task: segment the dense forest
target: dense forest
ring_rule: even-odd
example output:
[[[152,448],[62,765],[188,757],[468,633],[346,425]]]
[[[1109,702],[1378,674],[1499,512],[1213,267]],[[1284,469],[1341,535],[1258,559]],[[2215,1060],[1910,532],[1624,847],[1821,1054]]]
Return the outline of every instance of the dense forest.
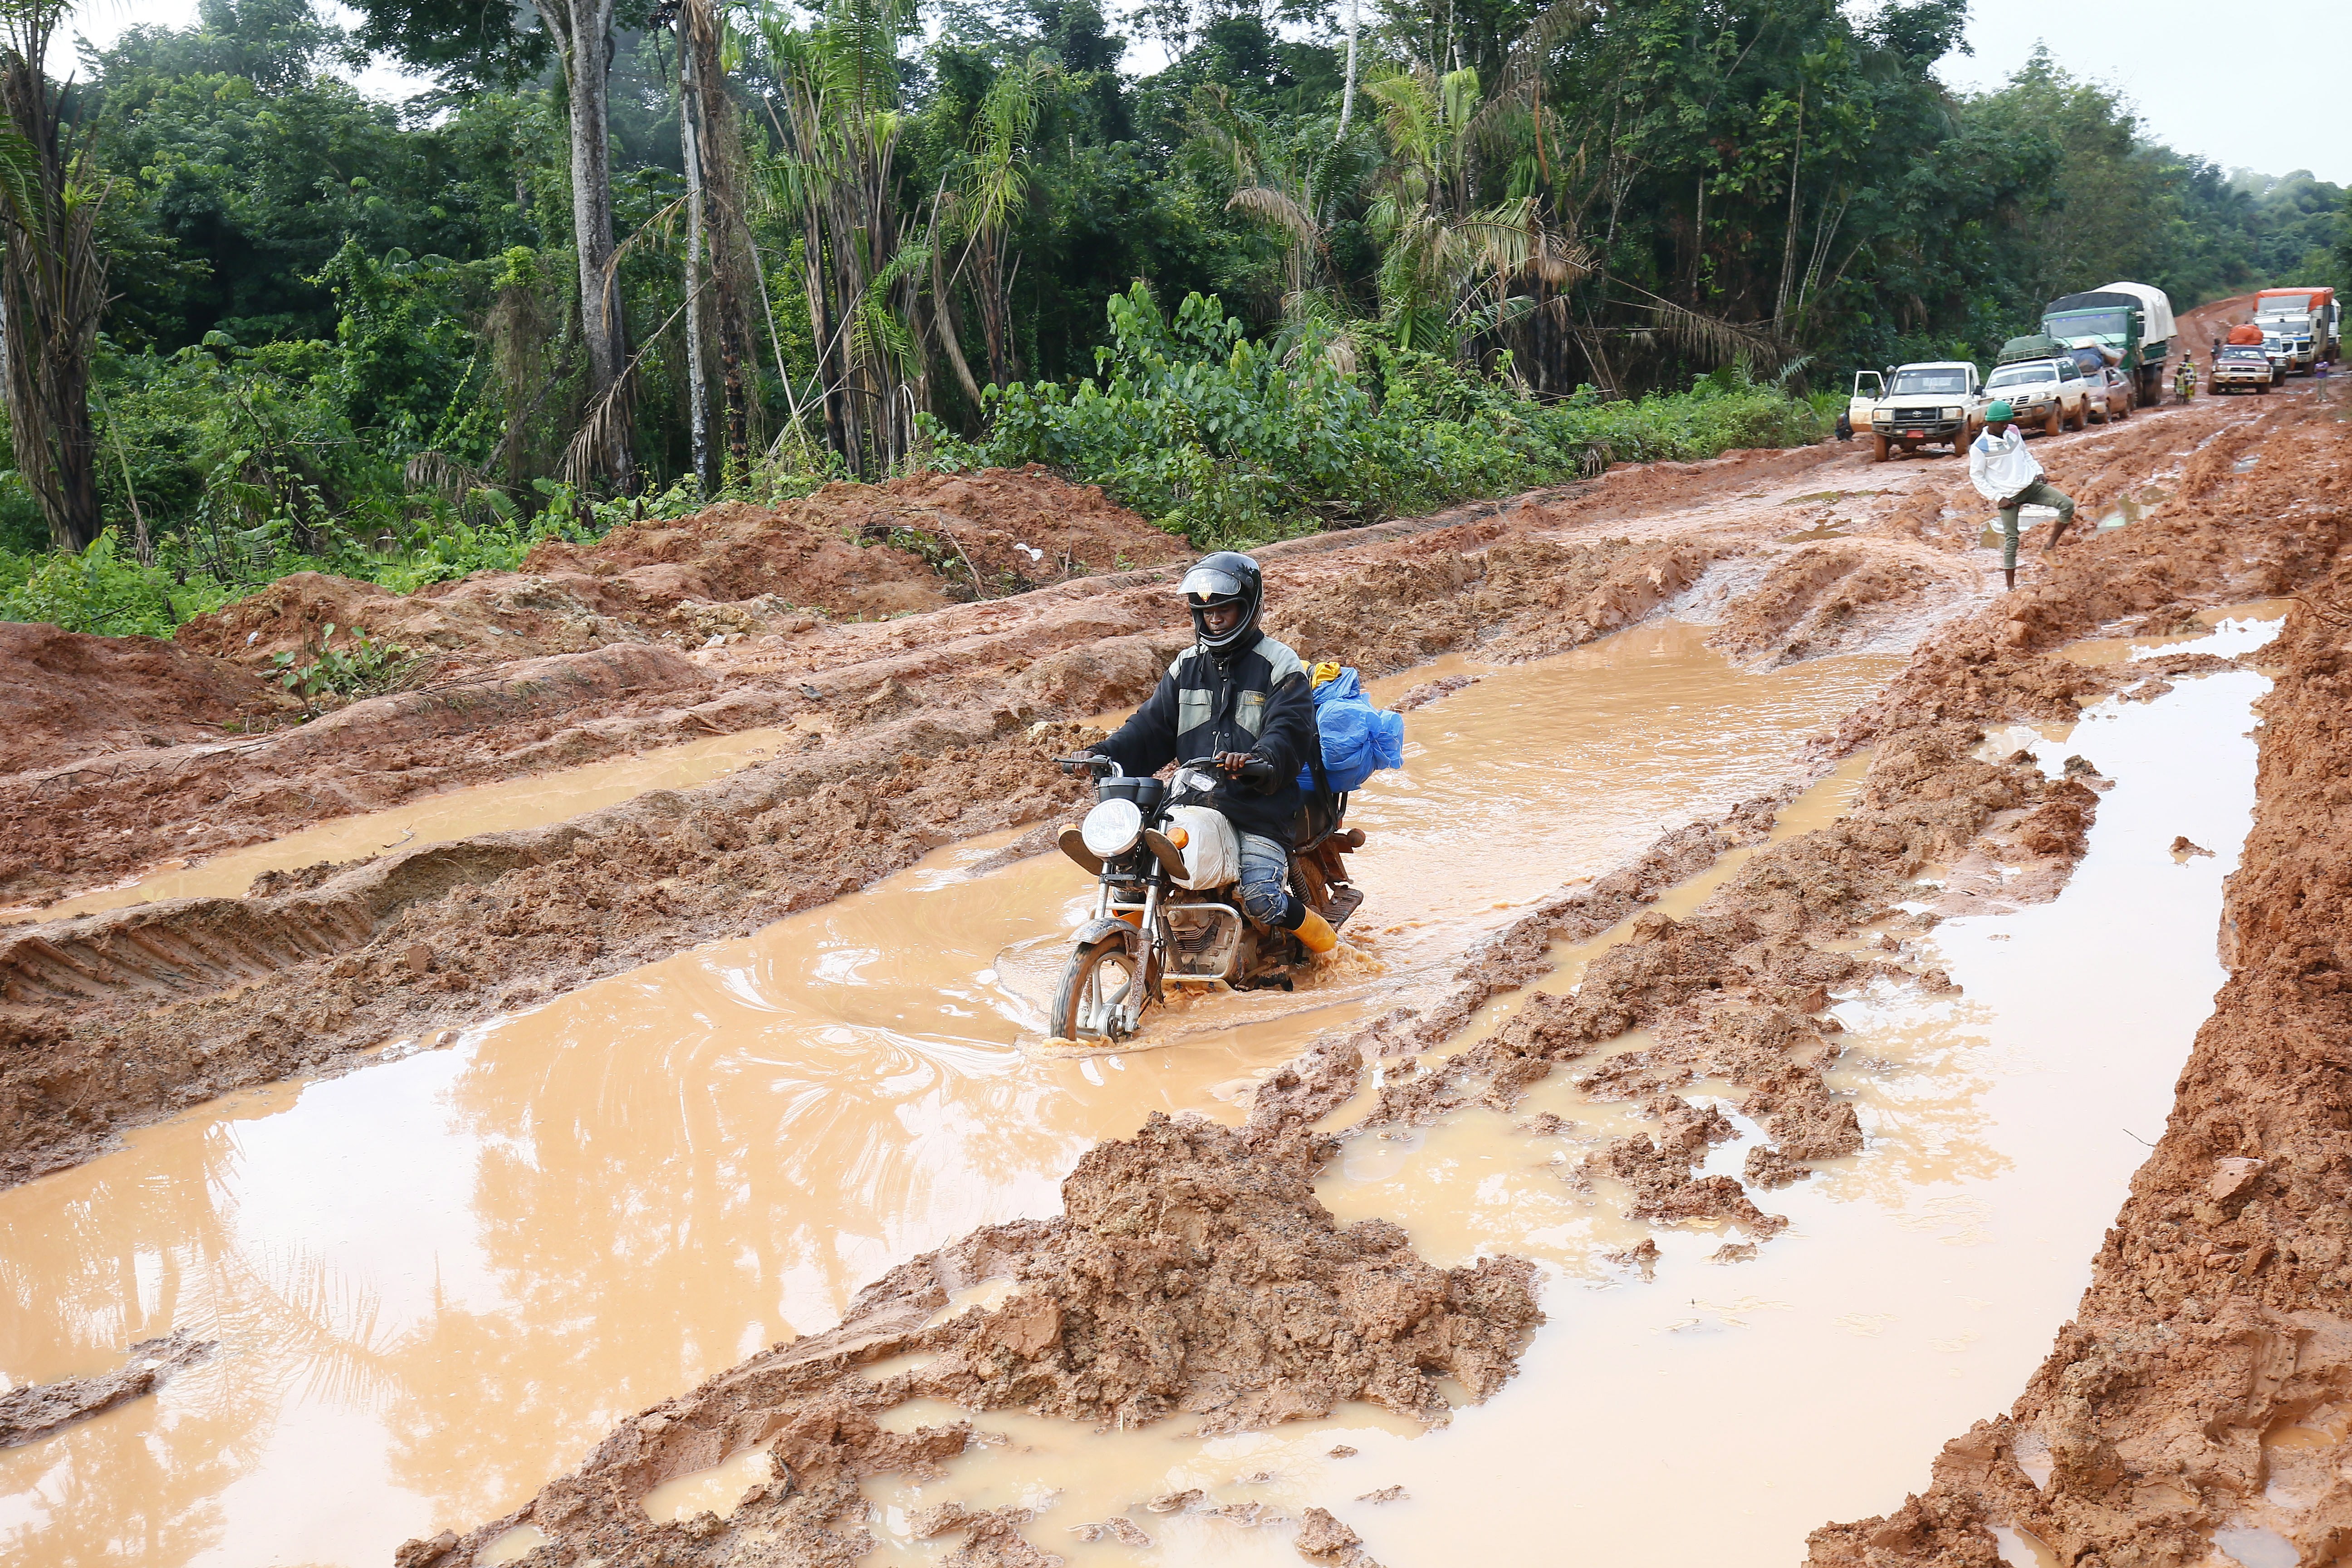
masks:
[[[2352,282],[2343,191],[2309,177],[2235,174],[2149,141],[2117,94],[2039,56],[1997,93],[1955,96],[1933,73],[1962,35],[1964,0],[1890,0],[1866,19],[1831,0],[1588,2],[1152,0],[1116,20],[1087,0],[829,0],[824,9],[646,0],[358,0],[349,31],[303,0],[207,0],[194,28],[134,27],[58,78],[71,12],[47,0],[0,0],[0,276],[11,456],[0,489],[0,616],[151,635],[289,570],[331,570],[402,589],[519,560],[540,536],[591,537],[625,518],[681,513],[721,494],[761,500],[931,466],[1045,461],[1202,542],[1258,540],[1544,481],[1615,459],[1810,439],[1845,368],[1924,355],[1984,357],[2053,295],[2126,276],[2162,285],[2179,306],[2273,282]],[[364,98],[339,74],[373,58],[405,65],[426,89],[398,105]],[[1168,64],[1148,76],[1124,68],[1140,43]]]

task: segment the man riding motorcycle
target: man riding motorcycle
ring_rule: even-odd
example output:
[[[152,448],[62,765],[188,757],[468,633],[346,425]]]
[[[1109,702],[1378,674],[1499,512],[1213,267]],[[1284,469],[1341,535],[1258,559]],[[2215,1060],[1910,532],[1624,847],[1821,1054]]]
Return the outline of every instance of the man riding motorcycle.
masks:
[[[1196,641],[1172,662],[1152,695],[1118,731],[1092,748],[1130,774],[1150,775],[1173,761],[1205,763],[1223,774],[1207,804],[1225,816],[1234,828],[1240,847],[1240,898],[1246,915],[1262,926],[1295,933],[1305,947],[1318,954],[1333,950],[1338,935],[1323,916],[1292,894],[1287,884],[1293,824],[1303,804],[1298,774],[1310,757],[1320,758],[1320,741],[1309,673],[1294,650],[1262,632],[1263,579],[1256,563],[1244,554],[1221,551],[1201,559],[1184,576],[1180,588],[1193,623]]]

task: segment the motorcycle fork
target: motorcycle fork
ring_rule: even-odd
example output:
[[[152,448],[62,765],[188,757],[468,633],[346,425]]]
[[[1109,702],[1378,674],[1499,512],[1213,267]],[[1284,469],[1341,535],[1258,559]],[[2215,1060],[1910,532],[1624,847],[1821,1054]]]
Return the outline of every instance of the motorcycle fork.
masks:
[[[1164,877],[1156,868],[1146,875],[1144,898],[1138,924],[1139,947],[1136,982],[1124,1009],[1124,1030],[1131,1034],[1139,1025],[1141,1010],[1153,996],[1147,980],[1156,973],[1163,944],[1159,927],[1160,910]],[[1097,920],[1111,918],[1115,912],[1112,884],[1107,879],[1099,882],[1095,915]]]

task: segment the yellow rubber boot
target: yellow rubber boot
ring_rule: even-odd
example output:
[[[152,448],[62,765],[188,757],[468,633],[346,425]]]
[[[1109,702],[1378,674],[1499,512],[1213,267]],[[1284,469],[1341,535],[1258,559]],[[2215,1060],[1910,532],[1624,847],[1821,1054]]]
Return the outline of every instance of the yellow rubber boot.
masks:
[[[1335,948],[1339,940],[1337,931],[1318,912],[1310,908],[1306,910],[1301,922],[1293,933],[1312,952],[1318,955],[1328,953]]]

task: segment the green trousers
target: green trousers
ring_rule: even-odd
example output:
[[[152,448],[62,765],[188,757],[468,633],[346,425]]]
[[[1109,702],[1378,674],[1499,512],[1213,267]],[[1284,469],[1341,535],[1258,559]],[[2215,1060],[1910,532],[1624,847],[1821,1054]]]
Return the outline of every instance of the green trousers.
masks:
[[[2013,570],[2016,564],[2019,538],[2019,508],[2029,504],[2054,508],[2058,512],[2061,524],[2070,521],[2075,512],[2075,504],[2072,499],[2051,485],[2043,479],[2037,479],[1999,510],[2003,537],[2003,569]]]

